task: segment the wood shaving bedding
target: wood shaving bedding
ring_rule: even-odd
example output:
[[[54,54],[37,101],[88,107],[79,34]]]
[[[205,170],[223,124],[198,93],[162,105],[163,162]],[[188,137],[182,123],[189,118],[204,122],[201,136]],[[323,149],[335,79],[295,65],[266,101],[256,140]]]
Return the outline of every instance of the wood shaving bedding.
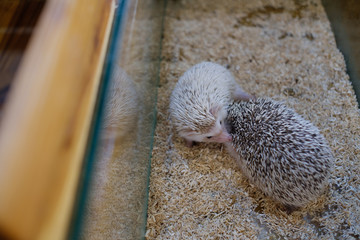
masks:
[[[180,1],[168,1],[165,24],[157,108],[158,112],[152,163],[146,239],[153,239],[360,239],[360,114],[353,90],[347,76],[345,63],[342,55],[337,48],[330,25],[320,1],[315,0],[303,1],[276,0],[272,1],[200,0],[184,0]],[[169,97],[179,77],[191,66],[202,61],[213,61],[229,68],[244,90],[259,96],[267,96],[283,102],[318,127],[329,143],[335,157],[335,165],[331,176],[328,190],[316,201],[299,210],[289,213],[250,184],[221,144],[201,144],[188,149],[182,140],[175,132],[168,117]]]

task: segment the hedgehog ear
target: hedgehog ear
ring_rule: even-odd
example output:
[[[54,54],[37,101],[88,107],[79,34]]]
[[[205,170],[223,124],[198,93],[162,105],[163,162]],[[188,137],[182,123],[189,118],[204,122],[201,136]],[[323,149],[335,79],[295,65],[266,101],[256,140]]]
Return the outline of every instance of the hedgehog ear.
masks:
[[[210,108],[210,113],[216,118],[220,109],[220,106],[219,105],[215,105]]]

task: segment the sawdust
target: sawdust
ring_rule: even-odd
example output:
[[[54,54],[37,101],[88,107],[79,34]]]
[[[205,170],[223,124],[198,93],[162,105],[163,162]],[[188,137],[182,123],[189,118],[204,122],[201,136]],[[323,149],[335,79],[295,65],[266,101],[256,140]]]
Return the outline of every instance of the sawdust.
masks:
[[[319,0],[303,1],[276,0],[272,1],[200,0],[184,0],[180,1],[169,1],[166,13],[157,108],[157,123],[151,168],[151,176],[146,239],[328,239],[360,239],[360,117],[357,102],[346,72],[345,62],[342,55],[337,48],[327,17]],[[267,96],[281,101],[318,127],[329,143],[335,157],[335,166],[331,175],[327,192],[316,201],[299,210],[288,213],[254,187],[243,177],[234,161],[220,144],[199,144],[192,148],[187,148],[183,142],[174,131],[168,117],[169,97],[179,77],[191,66],[204,60],[215,62],[227,67],[234,75],[244,90],[258,96]]]

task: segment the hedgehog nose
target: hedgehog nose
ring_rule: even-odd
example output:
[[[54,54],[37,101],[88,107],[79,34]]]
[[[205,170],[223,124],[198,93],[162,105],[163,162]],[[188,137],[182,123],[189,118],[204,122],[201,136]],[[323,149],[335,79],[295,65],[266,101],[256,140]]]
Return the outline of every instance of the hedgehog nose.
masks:
[[[230,134],[227,138],[227,139],[229,142],[232,141],[232,136]]]
[[[223,132],[218,136],[217,137],[218,142],[228,142],[232,141],[232,136],[230,134],[226,132]]]
[[[225,142],[231,142],[232,141],[232,137],[229,133],[229,135],[225,137]]]

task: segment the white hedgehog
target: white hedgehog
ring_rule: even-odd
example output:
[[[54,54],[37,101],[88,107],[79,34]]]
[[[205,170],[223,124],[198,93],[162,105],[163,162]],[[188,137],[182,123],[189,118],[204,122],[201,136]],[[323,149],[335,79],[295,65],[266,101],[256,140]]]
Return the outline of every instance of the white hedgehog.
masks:
[[[253,97],[242,90],[235,80],[230,71],[218,64],[207,62],[202,62],[192,67],[181,76],[172,93],[170,100],[170,116],[178,132],[186,141],[188,146],[192,146],[193,141],[200,142],[226,142],[231,141],[231,137],[227,132],[223,124],[227,113],[227,107],[233,99],[242,100],[248,100]]]
[[[125,136],[129,131],[133,130],[137,122],[138,112],[138,105],[139,99],[135,85],[131,78],[128,76],[124,70],[117,66],[116,66],[113,71],[109,86],[110,84],[108,94],[106,98],[105,116],[103,126],[103,138],[121,138]]]
[[[333,157],[330,149],[326,142],[325,138],[321,135],[318,129],[308,121],[304,119],[293,110],[287,107],[283,104],[269,99],[260,98],[254,101],[235,103],[229,106],[226,122],[228,130],[231,134],[233,139],[231,143],[226,144],[228,150],[232,156],[236,158],[244,175],[255,185],[267,195],[278,201],[288,207],[301,207],[318,197],[322,192],[327,184],[327,180],[330,172],[333,161]]]

